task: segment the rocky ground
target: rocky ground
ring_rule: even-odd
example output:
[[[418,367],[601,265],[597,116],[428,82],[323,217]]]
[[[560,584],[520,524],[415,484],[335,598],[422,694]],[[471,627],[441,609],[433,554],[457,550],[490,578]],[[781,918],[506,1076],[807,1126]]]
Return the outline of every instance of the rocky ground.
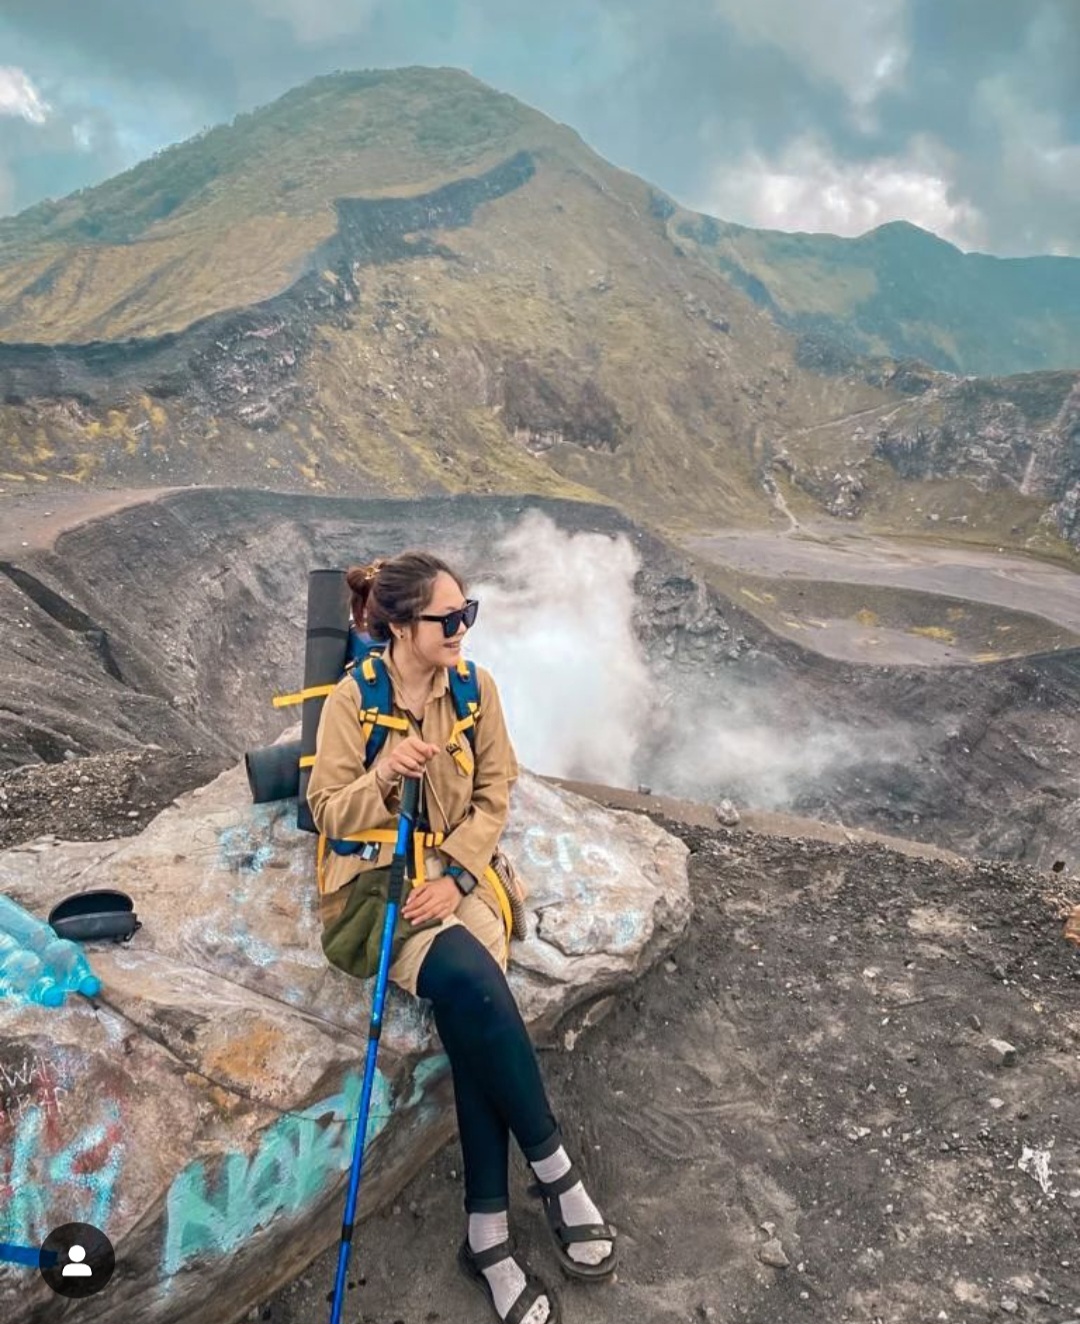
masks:
[[[159,811],[182,793],[212,780],[226,765],[227,760],[193,753],[168,753],[159,749],[146,749],[46,764],[30,764],[0,773],[0,848],[51,840],[90,841],[138,834]]]
[[[616,1282],[603,1286],[561,1285],[564,1318],[577,1324],[814,1321],[991,1321],[1009,1316],[1054,1324],[1080,1316],[1080,952],[1063,939],[1060,907],[1041,876],[1014,867],[915,860],[883,849],[690,828],[667,821],[690,845],[696,916],[680,950],[596,1027],[576,1036],[574,1026],[542,1057],[558,1111],[605,1210],[621,1229],[623,1260]],[[348,1316],[368,1324],[453,1324],[483,1318],[471,1289],[455,1275],[453,1253],[462,1229],[459,1150],[453,1144],[393,1205],[361,1228],[355,1248]],[[336,1255],[331,1252],[254,1316],[281,1324],[313,1324],[324,1317]],[[515,1229],[533,1265],[558,1282],[538,1210],[525,1199],[519,1167]]]
[[[1063,916],[1080,898],[1080,878],[1006,865],[920,857],[870,843],[777,836],[676,821],[659,812],[655,818],[688,843],[696,917],[678,951],[590,1029],[572,1021],[541,1052],[556,1107],[605,1211],[619,1225],[624,1257],[616,1282],[598,1288],[560,1284],[564,1318],[579,1324],[789,1321],[993,1321],[1008,1316],[1053,1324],[1080,1317],[1080,950],[1063,936]],[[477,1297],[456,1275],[452,1258],[461,1229],[460,1152],[454,1143],[357,1236],[346,1317],[362,1324],[457,1324],[485,1317]],[[214,771],[190,757],[147,752],[15,771],[3,777],[5,844],[32,839],[45,821],[58,836],[117,835],[136,830],[152,811]],[[336,1254],[333,1250],[251,1316],[280,1324],[312,1324],[325,1319]],[[524,1172],[515,1168],[515,1232],[537,1270],[559,1281],[538,1210],[524,1198]]]

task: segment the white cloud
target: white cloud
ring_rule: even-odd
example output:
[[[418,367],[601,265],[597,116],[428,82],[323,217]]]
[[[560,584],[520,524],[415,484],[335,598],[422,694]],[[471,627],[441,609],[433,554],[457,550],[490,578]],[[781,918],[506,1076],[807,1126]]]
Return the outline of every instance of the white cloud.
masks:
[[[751,691],[724,674],[704,682],[651,663],[634,623],[639,605],[634,586],[641,559],[627,537],[563,531],[543,512],[530,511],[485,556],[498,569],[499,581],[472,584],[469,589],[483,602],[480,617],[467,638],[467,653],[495,674],[520,762],[535,773],[626,787],[645,781],[656,790],[706,800],[730,793],[741,803],[772,807],[790,805],[802,791],[834,780],[846,768],[867,758],[863,742],[804,711],[788,714],[779,696],[756,684]],[[883,744],[898,761],[913,756],[893,732]],[[446,548],[448,559],[457,560],[454,547]]]
[[[910,50],[906,34],[909,0],[800,0],[794,4],[789,0],[714,0],[717,11],[748,41],[777,46],[812,75],[840,87],[861,117],[884,89],[901,81]]]
[[[682,688],[664,708],[659,740],[644,774],[654,789],[690,799],[713,799],[725,794],[741,804],[772,809],[791,807],[804,792],[821,793],[849,768],[868,759],[864,741],[804,710],[779,716],[778,694],[761,689],[750,691],[732,681],[721,679],[706,685],[684,675]],[[877,749],[889,749],[889,759],[901,762],[905,752],[899,730],[877,741]],[[909,744],[906,753],[915,756]]]
[[[825,232],[852,237],[889,221],[904,219],[950,240],[962,248],[978,247],[984,240],[985,226],[979,210],[969,201],[955,197],[952,182],[953,164],[946,149],[926,136],[913,140],[904,156],[882,157],[867,161],[844,161],[836,158],[821,139],[808,133],[792,141],[775,161],[753,151],[736,164],[718,167],[700,211],[761,228]]]
[[[18,116],[33,124],[43,124],[48,117],[50,109],[26,73],[20,68],[13,66],[0,66],[0,115]]]

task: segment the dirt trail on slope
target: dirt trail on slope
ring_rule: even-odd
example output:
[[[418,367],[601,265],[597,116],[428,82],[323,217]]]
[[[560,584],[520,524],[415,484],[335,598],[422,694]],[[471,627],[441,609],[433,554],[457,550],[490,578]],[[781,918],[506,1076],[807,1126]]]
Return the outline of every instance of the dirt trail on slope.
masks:
[[[159,487],[140,489],[56,489],[12,492],[10,488],[0,489],[0,556],[12,557],[22,550],[50,550],[61,534],[92,521],[136,505],[153,502],[168,494],[191,489],[180,487]]]
[[[964,863],[963,857],[935,845],[855,827],[851,828],[782,812],[757,809],[739,809],[740,823],[731,830],[738,835],[748,831],[773,836],[814,840],[836,844],[872,843],[917,858],[944,860],[959,866]],[[671,797],[549,777],[544,779],[611,808],[659,815],[689,827],[717,828],[718,822],[715,808],[709,804]]]

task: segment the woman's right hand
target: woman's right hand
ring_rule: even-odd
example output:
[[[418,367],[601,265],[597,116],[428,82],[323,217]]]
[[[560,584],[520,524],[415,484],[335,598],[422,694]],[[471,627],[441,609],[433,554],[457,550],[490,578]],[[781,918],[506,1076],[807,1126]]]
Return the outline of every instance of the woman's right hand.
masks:
[[[421,777],[426,765],[439,751],[439,746],[429,743],[414,735],[409,735],[382,755],[375,766],[377,780],[385,788],[397,777]]]

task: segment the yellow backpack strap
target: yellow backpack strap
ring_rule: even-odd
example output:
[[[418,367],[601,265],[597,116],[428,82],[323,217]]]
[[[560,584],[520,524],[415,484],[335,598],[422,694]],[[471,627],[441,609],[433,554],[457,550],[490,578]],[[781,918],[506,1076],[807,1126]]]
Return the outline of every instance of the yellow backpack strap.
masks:
[[[366,745],[370,738],[375,726],[383,726],[391,729],[408,732],[409,728],[408,720],[381,713],[378,708],[360,709],[358,715],[361,725],[363,738]]]
[[[454,723],[446,749],[451,755],[458,767],[464,774],[469,775],[473,772],[475,764],[470,743],[462,738],[466,732],[474,727],[480,710],[477,704],[469,702],[470,713]]]
[[[373,842],[395,844],[397,839],[396,829],[370,829],[360,833],[344,836],[337,840],[361,842]],[[436,831],[418,831],[416,835],[418,840],[428,848],[438,847],[445,840],[445,833]]]
[[[272,703],[275,708],[280,708],[297,705],[311,698],[326,698],[335,688],[335,684],[326,684],[307,688],[299,692],[273,696]]]
[[[414,834],[413,839],[414,855],[416,862],[417,877],[413,881],[415,886],[423,885],[427,880],[425,855],[427,850],[440,846],[445,838],[444,832],[417,830]]]
[[[479,687],[467,658],[460,657],[451,676],[451,688],[457,720],[453,726],[450,739],[445,748],[463,775],[472,775],[475,765],[471,740],[463,738],[474,728],[482,710],[479,701]]]
[[[378,726],[407,731],[408,723],[404,720],[383,712],[377,702],[368,707],[359,706],[358,711],[358,719],[361,725],[365,746],[369,745],[373,731]],[[376,669],[376,661],[382,659],[380,654],[373,652],[362,657],[357,664],[361,676],[369,687],[376,684],[380,678]],[[357,689],[361,696],[361,705],[365,694],[364,686],[358,683]],[[383,683],[388,687],[388,680]]]
[[[318,894],[323,896],[325,889],[324,869],[327,841],[325,835],[320,833],[318,837],[316,855],[316,877]]]
[[[484,872],[484,876],[492,887],[501,910],[506,931],[507,941],[511,940],[513,925],[513,918],[509,900],[502,882],[494,868],[489,865]]]

